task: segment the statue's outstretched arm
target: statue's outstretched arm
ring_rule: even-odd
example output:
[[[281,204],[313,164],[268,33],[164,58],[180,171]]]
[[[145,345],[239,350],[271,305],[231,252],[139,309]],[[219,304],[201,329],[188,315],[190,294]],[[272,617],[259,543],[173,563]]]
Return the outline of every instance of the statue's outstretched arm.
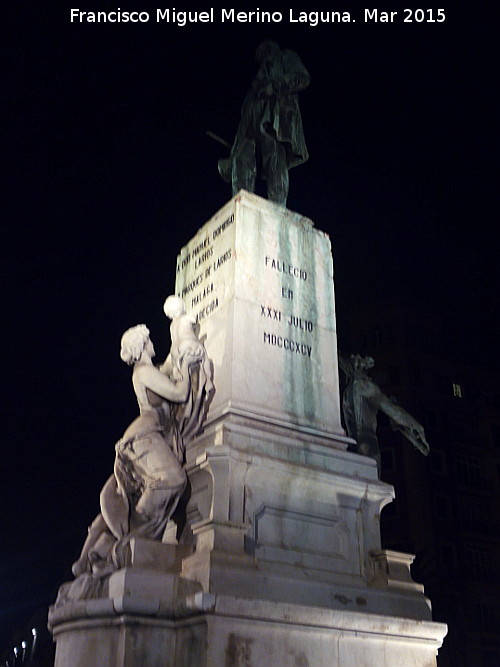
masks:
[[[426,440],[423,426],[405,410],[384,394],[381,393],[379,409],[385,413],[390,419],[394,428],[400,431],[404,436],[408,440],[420,451],[426,456],[429,452],[429,445]]]

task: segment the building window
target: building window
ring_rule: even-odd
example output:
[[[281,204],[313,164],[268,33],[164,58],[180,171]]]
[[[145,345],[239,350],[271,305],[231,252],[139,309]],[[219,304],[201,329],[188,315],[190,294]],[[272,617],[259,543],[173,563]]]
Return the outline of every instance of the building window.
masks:
[[[465,485],[472,486],[480,486],[483,482],[483,476],[480,461],[477,457],[462,454],[457,456],[456,461],[456,467],[458,482]]]
[[[459,398],[463,398],[463,389],[461,384],[457,383],[452,383],[453,395],[455,397]]]

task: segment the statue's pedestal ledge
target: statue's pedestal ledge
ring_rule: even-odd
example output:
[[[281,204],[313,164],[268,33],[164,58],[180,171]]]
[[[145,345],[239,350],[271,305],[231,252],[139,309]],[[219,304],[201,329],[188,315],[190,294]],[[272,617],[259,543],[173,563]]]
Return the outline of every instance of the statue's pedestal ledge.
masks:
[[[54,629],[58,644],[56,666],[86,667],[90,665],[139,666],[143,667],[174,666],[205,667],[223,664],[226,656],[234,654],[244,656],[247,664],[268,665],[271,656],[273,667],[287,667],[300,657],[302,664],[315,665],[338,664],[347,667],[365,665],[372,667],[389,667],[404,664],[435,665],[435,656],[446,632],[446,625],[388,615],[363,613],[349,610],[331,609],[265,600],[252,600],[234,596],[197,593],[187,598],[193,615],[164,618],[152,615],[145,604],[143,611],[126,604],[112,614],[103,609],[100,615],[69,618]]]

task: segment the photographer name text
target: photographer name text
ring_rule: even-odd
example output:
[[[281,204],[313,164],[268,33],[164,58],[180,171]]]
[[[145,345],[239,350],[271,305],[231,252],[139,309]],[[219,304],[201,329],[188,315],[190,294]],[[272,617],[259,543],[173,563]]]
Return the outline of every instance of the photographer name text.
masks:
[[[265,11],[258,8],[252,11],[241,11],[234,8],[210,9],[203,11],[192,11],[178,10],[174,8],[158,9],[154,12],[116,9],[112,11],[83,11],[74,7],[70,12],[70,23],[146,23],[151,22],[172,24],[178,27],[184,27],[190,24],[205,23],[237,24],[242,23],[287,23],[315,27],[321,24],[362,23],[377,23],[381,24],[402,23],[442,23],[446,21],[445,9],[423,8],[411,8],[397,10],[363,9],[359,14],[347,11],[302,11],[290,8],[287,13],[279,11]]]

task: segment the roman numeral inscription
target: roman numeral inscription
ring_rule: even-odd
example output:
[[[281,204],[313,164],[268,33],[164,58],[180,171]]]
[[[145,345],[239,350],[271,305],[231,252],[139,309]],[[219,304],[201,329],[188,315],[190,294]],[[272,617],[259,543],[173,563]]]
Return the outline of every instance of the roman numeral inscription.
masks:
[[[279,323],[284,326],[286,331],[294,333],[276,333],[264,330],[263,335],[263,343],[284,351],[291,352],[310,358],[313,350],[312,344],[297,337],[314,331],[314,323],[287,308],[282,310],[265,304],[261,304],[261,318]],[[294,302],[294,293],[297,297],[301,288],[308,280],[308,272],[306,268],[295,265],[286,259],[273,257],[269,255],[264,255],[264,269],[283,275],[284,283],[280,288],[278,296],[281,300],[288,302]]]

